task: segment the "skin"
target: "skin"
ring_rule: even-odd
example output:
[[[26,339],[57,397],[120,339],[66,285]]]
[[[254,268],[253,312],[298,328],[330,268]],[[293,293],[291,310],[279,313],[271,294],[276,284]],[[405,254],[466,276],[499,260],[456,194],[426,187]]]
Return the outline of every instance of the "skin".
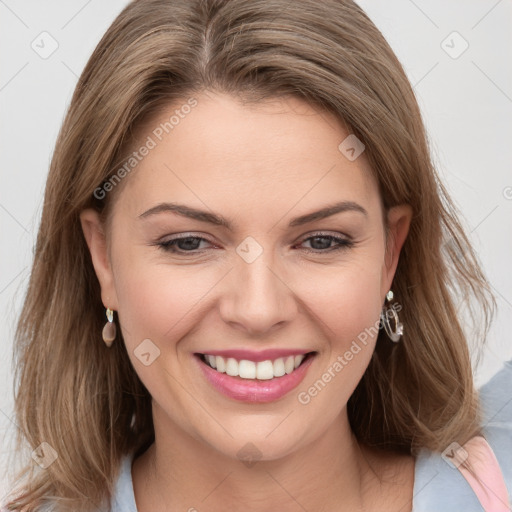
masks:
[[[189,510],[216,512],[242,509],[247,512],[279,511],[411,510],[414,465],[411,457],[379,452],[358,445],[350,429],[345,405],[368,365],[377,338],[373,337],[306,406],[298,401],[298,394],[308,390],[365,329],[376,324],[395,272],[401,247],[407,235],[412,214],[409,205],[399,205],[384,214],[378,188],[364,153],[351,162],[337,148],[350,132],[331,115],[294,98],[246,105],[227,95],[207,91],[195,96],[198,104],[137,166],[119,186],[108,231],[93,210],[81,212],[82,227],[101,287],[102,303],[117,312],[126,348],[136,372],[152,396],[155,443],[133,463],[132,475],[138,512]],[[268,404],[247,404],[226,397],[211,387],[199,370],[193,353],[227,348],[303,348],[318,352],[303,382],[286,396]],[[167,212],[138,217],[157,204],[171,201],[223,215],[234,223],[234,230]],[[347,211],[300,226],[288,227],[289,220],[342,200],[356,202],[368,212]],[[207,240],[174,246],[184,254],[167,253],[155,243],[180,235],[203,237]],[[251,264],[239,256],[235,249],[250,235],[264,251]],[[133,352],[147,338],[160,349],[160,356],[146,367]],[[172,105],[139,131],[141,143],[180,106]],[[353,245],[333,252],[336,242],[308,238],[319,233],[352,239]],[[251,442],[262,457],[250,467],[236,454]],[[385,223],[391,232],[386,238]]]

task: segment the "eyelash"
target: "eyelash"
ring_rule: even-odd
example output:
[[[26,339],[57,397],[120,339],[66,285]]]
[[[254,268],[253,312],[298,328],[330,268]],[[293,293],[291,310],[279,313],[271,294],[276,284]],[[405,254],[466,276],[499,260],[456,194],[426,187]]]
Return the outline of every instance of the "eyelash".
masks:
[[[330,241],[338,243],[338,246],[332,247],[324,250],[318,249],[303,249],[307,252],[313,254],[324,254],[342,250],[350,249],[354,246],[354,242],[348,239],[339,237],[332,235],[320,233],[316,233],[298,242],[301,244],[309,240],[317,238],[330,240]],[[198,254],[204,251],[199,250],[186,251],[177,249],[174,246],[181,240],[199,240],[213,243],[205,238],[196,236],[186,236],[184,237],[179,237],[163,242],[159,242],[155,244],[163,251],[181,255],[188,254]]]

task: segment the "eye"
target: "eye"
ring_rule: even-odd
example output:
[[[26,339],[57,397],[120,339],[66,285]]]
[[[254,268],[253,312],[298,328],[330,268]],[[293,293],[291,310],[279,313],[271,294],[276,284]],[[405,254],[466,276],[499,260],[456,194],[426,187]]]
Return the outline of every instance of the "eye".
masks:
[[[317,233],[301,241],[300,245],[309,242],[312,247],[303,249],[310,253],[319,254],[342,250],[353,247],[354,242],[347,238],[343,238],[329,234]],[[201,242],[205,242],[212,245],[215,245],[207,239],[203,237],[189,235],[182,236],[156,243],[157,246],[164,251],[176,254],[192,254],[204,252],[205,248],[199,249]],[[336,245],[332,246],[333,242]]]
[[[300,243],[304,243],[310,241],[311,249],[306,248],[306,252],[318,254],[342,250],[353,247],[354,243],[353,241],[347,238],[343,238],[328,234],[321,233],[317,233],[305,239]],[[330,246],[334,242],[336,246]]]
[[[210,241],[202,237],[194,236],[181,236],[183,237],[178,237],[165,241],[156,243],[156,245],[163,250],[168,252],[180,254],[187,253],[202,252],[201,250],[197,251],[201,241],[204,241],[208,243],[212,243]]]

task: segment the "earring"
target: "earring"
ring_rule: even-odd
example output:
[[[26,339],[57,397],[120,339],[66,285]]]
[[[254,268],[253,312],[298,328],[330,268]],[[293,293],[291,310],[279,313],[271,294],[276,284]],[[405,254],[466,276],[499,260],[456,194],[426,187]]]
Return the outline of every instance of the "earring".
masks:
[[[107,322],[103,328],[102,333],[103,340],[107,346],[110,348],[116,336],[116,325],[113,321],[113,311],[108,308],[107,307],[106,312]]]
[[[397,313],[393,306],[389,307],[384,306],[381,312],[381,321],[384,328],[389,338],[394,342],[398,342],[403,334],[403,325],[400,321]],[[394,295],[390,289],[386,296],[386,300],[389,302],[393,299]],[[392,329],[391,324],[391,318],[394,324],[394,329]]]

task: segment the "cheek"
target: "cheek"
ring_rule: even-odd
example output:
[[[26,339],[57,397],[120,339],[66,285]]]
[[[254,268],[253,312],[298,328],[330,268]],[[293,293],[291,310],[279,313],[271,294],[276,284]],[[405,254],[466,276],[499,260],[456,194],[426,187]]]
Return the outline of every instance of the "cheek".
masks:
[[[353,340],[359,339],[361,332],[378,322],[381,308],[380,299],[380,281],[368,272],[364,272],[341,280],[340,284],[343,288],[343,292],[337,295],[333,293],[331,297],[338,297],[337,303],[333,305],[332,312],[329,316],[329,323],[334,339],[331,345],[334,353],[346,350]]]
[[[194,404],[190,405],[188,394],[184,393],[180,383],[186,382],[191,346],[187,345],[189,337],[200,324],[204,316],[205,298],[219,280],[216,272],[199,272],[191,266],[171,266],[155,262],[145,254],[145,250],[125,253],[117,261],[115,281],[119,307],[119,318],[128,355],[136,372],[157,403],[167,411],[173,411],[172,416],[187,429],[191,428],[187,412],[194,408]]]
[[[178,340],[190,330],[191,322],[201,309],[201,300],[215,284],[215,279],[209,280],[207,273],[194,272],[189,269],[173,269],[165,265],[155,265],[141,260],[137,261],[133,259],[119,265],[116,277],[116,288],[122,325],[127,330],[126,344],[133,348],[144,339],[148,338],[153,340],[160,346],[168,348],[174,340]]]
[[[126,345],[131,354],[143,340],[150,339],[163,351],[165,338],[166,348],[185,334],[186,326],[190,327],[190,317],[200,307],[201,299],[214,283],[209,284],[208,275],[193,270],[193,265],[166,264],[160,248],[132,243],[128,226],[119,226],[114,232],[112,243],[112,264],[114,271],[114,279],[119,309],[118,313]]]
[[[359,264],[351,264],[337,272],[331,273],[330,279],[321,280],[322,286],[317,286],[311,297],[311,305],[319,319],[317,325],[322,326],[322,334],[328,342],[324,346],[317,365],[315,369],[302,384],[297,394],[297,400],[304,408],[303,413],[311,418],[323,418],[315,423],[318,431],[327,427],[340,412],[346,404],[366,369],[373,353],[378,334],[381,308],[380,290],[381,276],[378,259],[372,260],[361,258]]]
[[[366,328],[378,321],[381,308],[380,290],[381,286],[381,266],[379,258],[370,258],[358,257],[358,261],[349,261],[335,269],[330,268],[325,271],[314,275],[303,275],[301,287],[301,296],[306,298],[310,308],[321,321],[316,324],[322,328],[322,333],[330,342],[329,347],[332,353],[341,351]]]

